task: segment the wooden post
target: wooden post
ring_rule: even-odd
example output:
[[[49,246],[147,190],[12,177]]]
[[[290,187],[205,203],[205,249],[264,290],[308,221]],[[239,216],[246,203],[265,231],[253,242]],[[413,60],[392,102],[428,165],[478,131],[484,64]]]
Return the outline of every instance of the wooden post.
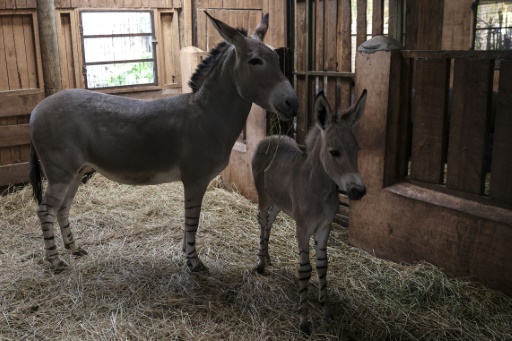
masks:
[[[43,72],[43,76],[45,87],[45,94],[48,96],[62,90],[62,81],[60,63],[57,34],[56,21],[56,12],[54,2],[54,0],[38,0],[37,5],[38,22],[41,45],[41,49]]]

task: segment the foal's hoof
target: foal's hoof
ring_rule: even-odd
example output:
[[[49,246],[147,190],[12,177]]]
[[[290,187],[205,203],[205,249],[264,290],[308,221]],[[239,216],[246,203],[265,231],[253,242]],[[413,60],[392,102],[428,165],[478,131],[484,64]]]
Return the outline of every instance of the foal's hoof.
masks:
[[[309,336],[311,333],[311,323],[309,321],[305,320],[301,322],[299,328],[301,332],[302,333]]]
[[[191,260],[187,260],[186,264],[188,269],[190,273],[200,275],[205,274],[209,274],[209,270],[199,259],[195,265],[192,264]]]
[[[81,248],[77,248],[79,249],[73,251],[72,254],[78,257],[84,256],[88,254],[89,253],[85,250]]]
[[[51,265],[51,269],[53,273],[58,274],[68,269],[69,267],[69,265],[64,261],[60,259],[55,259],[50,261]]]

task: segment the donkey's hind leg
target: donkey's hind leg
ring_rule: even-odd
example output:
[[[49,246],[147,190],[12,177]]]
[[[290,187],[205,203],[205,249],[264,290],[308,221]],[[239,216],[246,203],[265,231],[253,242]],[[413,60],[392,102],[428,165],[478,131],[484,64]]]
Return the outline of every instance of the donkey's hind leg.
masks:
[[[257,272],[263,274],[266,263],[271,266],[271,261],[269,253],[269,242],[272,225],[276,218],[280,210],[270,199],[269,197],[265,198],[268,200],[263,200],[263,198],[259,196],[259,210],[257,218],[260,226],[260,241],[258,255],[258,261]]]
[[[56,215],[64,200],[70,184],[64,183],[54,183],[49,181],[48,186],[42,201],[37,211],[41,224],[45,247],[45,259],[50,262],[56,273],[60,272],[68,267],[67,263],[59,258],[54,236],[54,224]]]
[[[78,256],[82,256],[87,254],[87,251],[78,246],[77,245],[74,239],[70,228],[69,217],[69,213],[72,202],[75,195],[77,191],[84,172],[80,171],[73,181],[69,186],[68,190],[57,214],[57,219],[60,227],[64,245],[66,249],[70,250],[73,255]]]

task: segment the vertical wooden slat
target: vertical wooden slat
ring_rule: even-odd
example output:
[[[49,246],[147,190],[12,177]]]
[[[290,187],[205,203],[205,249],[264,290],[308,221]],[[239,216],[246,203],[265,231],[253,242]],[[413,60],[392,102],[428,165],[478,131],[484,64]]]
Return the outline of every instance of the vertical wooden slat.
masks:
[[[372,36],[376,36],[384,34],[383,33],[383,28],[384,6],[384,0],[373,0],[373,10],[372,31]]]
[[[3,18],[3,34],[5,50],[7,71],[8,82],[9,86],[8,89],[13,90],[20,89],[20,85],[18,80],[16,55],[15,46],[13,27],[13,16],[7,16]]]
[[[402,43],[403,25],[403,0],[389,0],[389,15],[388,32],[388,36]]]
[[[339,70],[343,72],[351,72],[352,62],[351,52],[352,48],[351,29],[352,22],[351,9],[351,0],[341,0],[339,16],[339,20],[341,35],[339,43]],[[347,81],[343,81],[339,84],[340,88],[340,105],[339,107],[342,111],[347,109],[350,105],[351,89],[351,84]]]
[[[13,28],[16,56],[18,79],[20,89],[29,88],[29,74],[27,56],[27,49],[24,34],[23,19],[23,15],[13,15]],[[27,48],[30,49],[30,47]]]
[[[313,55],[314,63],[315,70],[324,70],[324,36],[325,32],[324,19],[324,1],[316,0],[315,4],[314,19],[315,17],[314,32],[314,51]]]
[[[450,62],[446,59],[420,59],[415,61],[414,86],[415,91],[412,139],[411,172],[411,178],[438,184],[443,183],[444,169],[444,152],[446,145],[445,131],[447,120],[447,109],[449,78],[449,70]]]
[[[37,58],[35,49],[34,32],[34,23],[31,15],[24,15],[23,18],[23,25],[25,45],[26,50],[27,64],[27,70],[29,82],[28,85],[29,88],[39,88],[39,79],[37,71]]]
[[[203,51],[207,51],[206,31],[207,29],[207,18],[205,14],[202,9],[197,9],[196,14],[197,36],[197,47]]]
[[[295,33],[295,45],[296,49],[295,64],[295,71],[306,71],[307,66],[306,60],[307,48],[306,37],[308,29],[306,23],[307,9],[306,11],[307,3],[304,1],[296,1],[296,8]],[[299,102],[299,107],[297,115],[297,125],[296,132],[297,136],[296,138],[298,143],[304,143],[305,138],[308,130],[309,125],[307,113],[307,97],[305,76],[297,76],[296,81],[295,88]]]
[[[325,40],[324,69],[330,71],[336,71],[338,66],[337,50],[338,44],[338,5],[337,1],[330,1],[325,3]],[[330,77],[325,80],[327,84],[326,89],[327,100],[333,108],[336,108],[337,99],[339,94],[336,93],[336,79]]]
[[[358,46],[367,40],[367,0],[357,0],[357,25],[356,42],[356,46]]]
[[[492,85],[493,70],[494,60],[480,60],[456,59],[454,69],[454,81],[450,128],[447,173],[447,186],[471,193],[482,194],[484,189],[485,167],[484,168]]]
[[[0,91],[5,90],[9,90],[9,86],[7,66],[6,59],[6,48],[5,50],[6,43],[4,37],[4,17],[0,15]]]
[[[512,209],[512,113],[512,61],[501,61],[500,70],[500,77],[495,124],[494,138],[492,155],[491,178],[490,196],[495,199],[507,202]]]

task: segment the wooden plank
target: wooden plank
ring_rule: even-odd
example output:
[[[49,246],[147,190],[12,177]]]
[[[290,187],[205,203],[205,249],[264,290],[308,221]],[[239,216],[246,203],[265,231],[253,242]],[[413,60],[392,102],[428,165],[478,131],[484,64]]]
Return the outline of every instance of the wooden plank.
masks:
[[[26,50],[27,66],[27,71],[29,83],[28,84],[28,88],[39,88],[39,76],[37,70],[37,59],[35,47],[34,32],[34,23],[32,19],[32,15],[24,15],[23,18],[23,25],[25,46]]]
[[[61,62],[62,84],[64,89],[69,88],[76,88],[75,72],[74,55],[73,50],[71,30],[71,17],[69,13],[64,13],[57,17],[61,19],[60,31],[58,31],[60,47],[59,52],[60,52]]]
[[[15,3],[16,9],[26,9],[27,7],[27,0],[15,0]]]
[[[356,46],[360,45],[367,40],[367,0],[357,0],[357,17],[356,40]]]
[[[16,53],[17,66],[18,80],[20,89],[26,88],[30,88],[29,83],[29,78],[27,60],[27,51],[25,43],[23,21],[23,15],[14,15],[13,18],[13,33],[15,46],[14,46]]]
[[[446,145],[447,111],[450,61],[446,59],[421,59],[415,61],[414,83],[415,95],[413,113],[412,151],[411,158],[411,178],[439,184],[443,182],[444,172],[444,157]]]
[[[338,18],[340,18],[338,22],[340,29],[337,30],[341,32],[338,36],[338,48],[339,54],[338,58],[339,64],[339,71],[344,72],[350,72],[352,65],[352,55],[351,57],[352,45],[351,28],[352,24],[351,5],[351,0],[342,0],[338,10],[339,10]],[[351,91],[351,86],[349,81],[343,81],[338,83],[340,91],[340,104],[339,108],[343,111],[347,109],[350,105]]]
[[[373,5],[372,26],[372,35],[373,37],[384,34],[383,33],[383,28],[384,6],[384,0],[373,0]]]
[[[16,125],[0,126],[0,147],[6,147],[17,146],[30,143],[29,134],[29,124],[18,124]]]
[[[6,50],[5,48],[6,44],[4,40],[4,16],[0,16],[0,91],[7,90],[9,90],[9,80],[7,72],[6,54]]]
[[[14,184],[20,184],[29,182],[29,165],[26,161],[25,163],[21,163],[9,165],[0,166],[0,186],[6,186]]]
[[[44,93],[38,93],[36,94],[16,95],[0,96],[0,117],[5,117],[21,115],[26,114],[30,114],[33,109],[44,97]]]
[[[492,88],[494,60],[484,60],[480,61],[456,59],[454,69],[454,80],[449,141],[447,173],[447,186],[456,189],[475,194],[482,194],[484,189],[485,171],[485,158]]]
[[[403,4],[404,4],[403,0],[389,0],[389,15],[388,32],[388,36],[398,41],[398,42],[402,42],[403,30]]]
[[[208,7],[214,9],[212,8],[216,8],[220,9],[223,8],[223,0],[209,0],[209,2]]]
[[[313,25],[314,29],[313,31],[314,37],[314,50],[312,55],[314,68],[316,70],[324,70],[324,43],[325,39],[324,32],[325,34],[324,19],[324,1],[316,0],[314,7],[313,14],[314,21]]]
[[[492,156],[490,194],[491,198],[507,202],[512,209],[512,108],[512,82],[509,81],[512,79],[512,61],[501,61],[500,68],[500,77],[495,124],[494,137]]]
[[[207,18],[203,10],[204,9],[197,9],[196,21],[197,29],[197,47],[203,51],[207,51],[207,41],[206,37],[207,33]]]
[[[416,50],[417,43],[418,27],[418,2],[415,0],[406,0],[406,19],[405,21],[406,25],[405,48],[408,50]]]
[[[15,90],[20,89],[20,83],[18,79],[18,71],[16,55],[14,36],[13,23],[14,16],[9,15],[3,18],[3,30],[6,61],[9,90]]]

